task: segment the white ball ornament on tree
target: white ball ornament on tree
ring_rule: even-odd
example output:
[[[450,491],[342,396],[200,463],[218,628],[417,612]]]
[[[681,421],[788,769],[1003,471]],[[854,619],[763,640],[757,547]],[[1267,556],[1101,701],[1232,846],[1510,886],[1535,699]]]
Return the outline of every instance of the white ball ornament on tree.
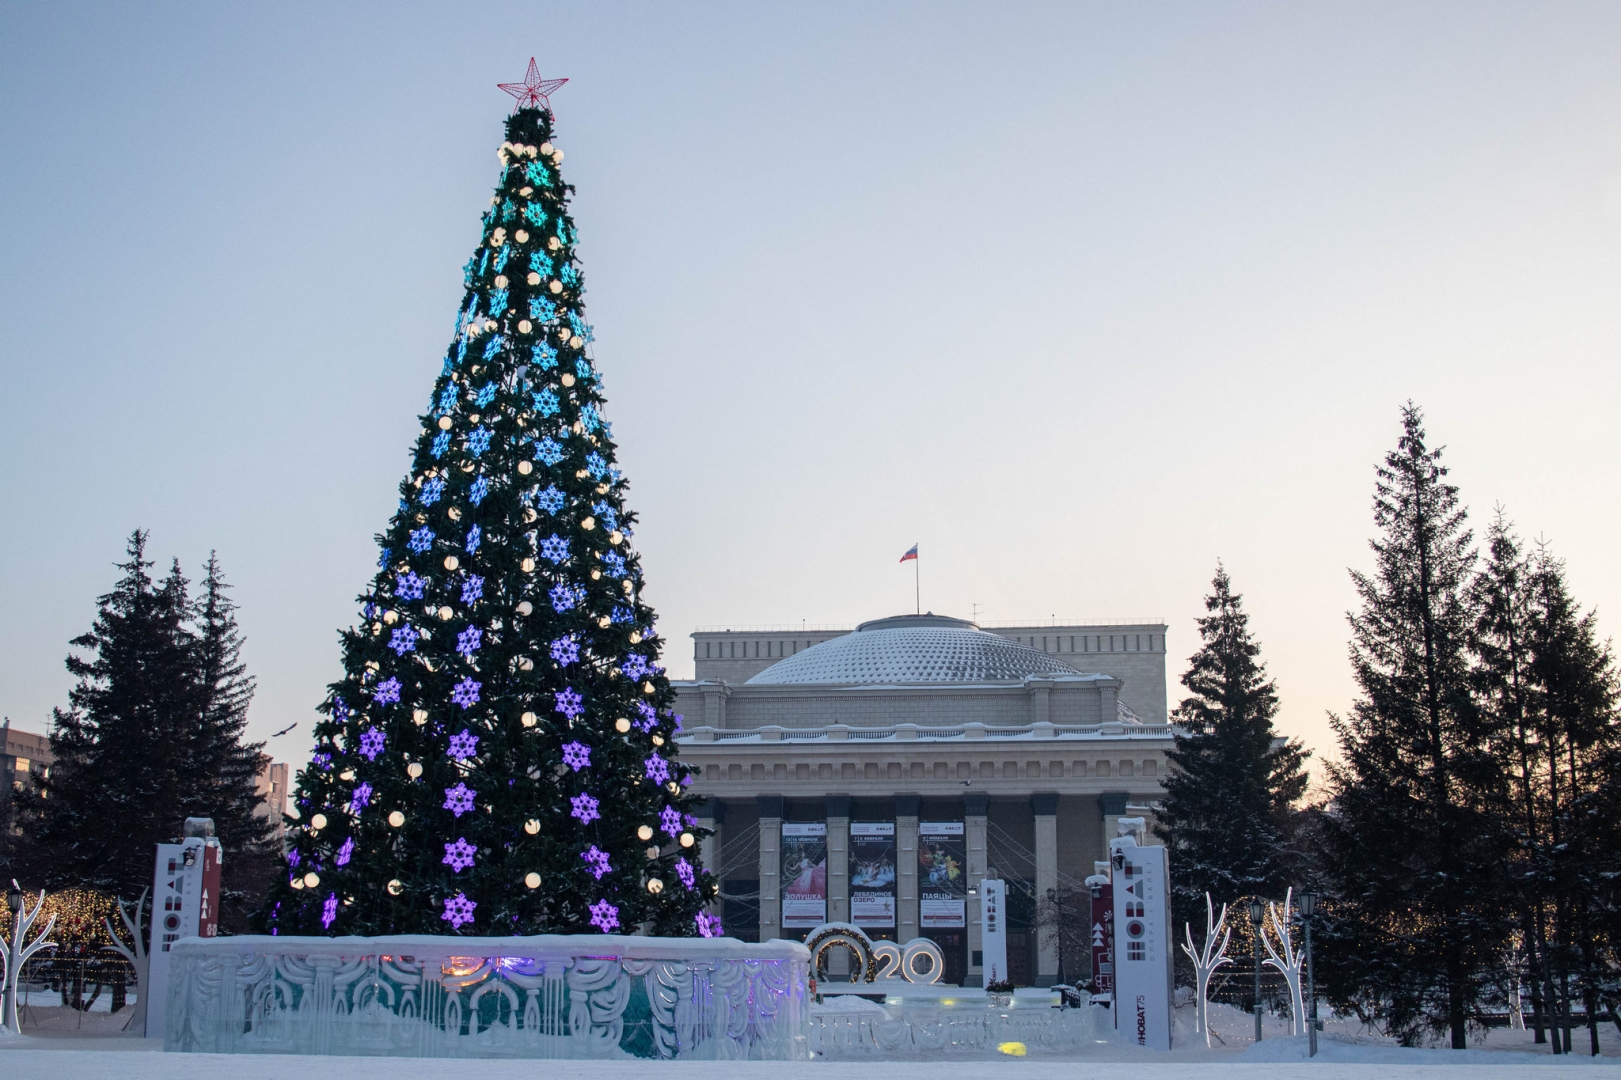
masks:
[[[576,380],[575,376],[565,372],[561,377],[560,381],[565,388],[571,387],[575,384]],[[586,473],[577,473],[577,477],[583,478]]]
[[[538,819],[530,818],[524,825],[525,832],[530,835],[536,835],[540,831],[541,825]]]
[[[653,830],[651,826],[644,824],[637,829],[637,836],[641,841],[645,842],[651,839],[653,835]]]
[[[400,895],[403,890],[403,883],[398,879],[391,879],[387,885],[387,890],[391,895],[396,896]]]
[[[447,415],[439,418],[438,423],[438,427],[442,430],[448,431],[453,425],[453,419]]]
[[[497,289],[504,289],[508,288],[509,282],[505,275],[497,275],[494,280],[494,284]],[[520,239],[522,235],[520,232]]]
[[[524,727],[529,728],[535,727],[538,722],[538,715],[532,711],[527,711],[521,715],[521,722]]]
[[[647,888],[650,893],[657,895],[663,891],[663,882],[657,878],[650,878],[647,884]]]
[[[537,272],[532,271],[527,275],[526,282],[531,286],[539,285],[541,281],[541,275]]]
[[[530,475],[533,470],[533,463],[527,460],[519,461],[517,468],[520,475]]]
[[[680,846],[684,848],[691,848],[695,842],[695,837],[689,832],[684,832],[680,834],[679,841]]]
[[[534,609],[532,604],[529,600],[524,600],[519,603],[516,608],[519,615],[526,616],[531,615]]]
[[[539,150],[541,154],[550,157],[554,148],[552,144],[548,141],[540,143]]]
[[[326,827],[328,820],[323,813],[317,813],[310,819],[310,828],[314,831],[318,831]]]
[[[526,875],[524,881],[526,886],[530,889],[537,889],[542,881],[540,875],[536,872],[532,871]]]
[[[555,279],[550,282],[548,287],[550,292],[554,294],[560,294],[563,290],[564,287],[561,281]]]
[[[387,819],[390,826],[397,828],[402,826],[405,820],[405,816],[401,811],[395,810],[389,814]]]
[[[514,237],[515,241],[520,244],[528,242],[529,236],[526,230],[519,229],[515,232]],[[506,287],[503,285],[499,287]]]
[[[413,780],[418,778],[422,775],[424,768],[422,764],[418,762],[412,762],[407,767],[407,774]]]
[[[414,723],[420,726],[425,724],[429,715],[426,709],[417,708],[413,710],[412,718]]]
[[[320,882],[320,876],[316,873],[312,871],[305,874],[303,878],[304,885],[309,888],[314,888],[318,886]]]
[[[457,569],[459,565],[459,561],[458,557],[454,555],[446,556],[443,562],[444,568],[448,571],[453,571]],[[454,516],[459,518],[459,512]]]
[[[631,727],[631,724],[628,718],[620,717],[615,722],[615,730],[622,734],[628,733]],[[641,839],[648,839],[645,836]]]

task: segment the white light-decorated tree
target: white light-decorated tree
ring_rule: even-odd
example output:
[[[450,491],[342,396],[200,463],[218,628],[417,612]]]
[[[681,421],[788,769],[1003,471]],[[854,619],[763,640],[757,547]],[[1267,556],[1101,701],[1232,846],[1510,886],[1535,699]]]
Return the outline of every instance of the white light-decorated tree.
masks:
[[[641,600],[643,578],[597,368],[590,357],[574,231],[547,97],[563,80],[541,81],[532,60],[525,83],[502,86],[519,99],[500,149],[500,182],[465,274],[466,290],[444,367],[434,387],[397,512],[380,538],[379,570],[361,601],[362,622],[341,635],[345,673],[322,705],[314,761],[299,775],[287,871],[259,914],[264,930],[284,934],[509,934],[603,932],[713,936],[720,924],[703,910],[717,886],[698,863],[696,801],[676,754],[673,694],[661,668],[653,613]]]

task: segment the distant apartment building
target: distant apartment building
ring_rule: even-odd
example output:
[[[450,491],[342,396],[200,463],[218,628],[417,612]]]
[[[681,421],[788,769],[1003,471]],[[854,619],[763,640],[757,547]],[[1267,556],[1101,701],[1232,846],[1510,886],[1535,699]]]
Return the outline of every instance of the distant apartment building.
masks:
[[[9,800],[14,791],[33,786],[39,778],[47,776],[55,759],[47,736],[13,728],[8,716],[0,721],[0,737],[3,741],[3,754],[0,758],[0,768],[4,771],[3,788],[0,792],[0,799]]]
[[[290,780],[290,766],[286,763],[275,762],[263,757],[256,778],[256,791],[259,801],[256,814],[269,820],[284,831],[284,815],[286,811]]]

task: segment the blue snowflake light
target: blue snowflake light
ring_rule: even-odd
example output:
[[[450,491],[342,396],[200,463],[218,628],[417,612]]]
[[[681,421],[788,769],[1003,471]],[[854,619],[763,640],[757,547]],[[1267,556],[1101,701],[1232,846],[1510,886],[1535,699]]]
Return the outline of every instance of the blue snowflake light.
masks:
[[[567,244],[575,234],[565,219],[559,216],[556,225],[556,234],[560,243]]]
[[[585,323],[583,319],[577,311],[570,311],[568,315],[568,321],[574,334],[579,336],[587,343],[595,341],[593,329],[590,325]]]
[[[384,748],[386,738],[383,732],[375,728],[368,728],[361,736],[358,749],[359,753],[369,761],[374,761]]]
[[[390,677],[377,685],[374,689],[372,694],[374,701],[380,704],[394,703],[400,701],[401,685],[397,678]]]
[[[540,544],[540,554],[555,565],[560,564],[569,558],[569,544],[567,540],[554,533]]]
[[[579,415],[581,423],[587,433],[595,432],[599,428],[601,423],[600,414],[595,405],[590,402],[581,407]]]
[[[469,626],[460,633],[457,638],[457,651],[470,661],[473,653],[481,647],[482,632],[480,628]]]
[[[479,525],[474,525],[468,532],[465,543],[465,547],[469,554],[473,554],[477,552],[481,542],[481,531]]]
[[[529,266],[531,270],[545,277],[549,277],[553,274],[554,266],[552,259],[545,252],[536,251],[529,256]]]
[[[487,360],[492,358],[502,350],[506,343],[504,338],[501,334],[496,334],[487,342],[483,352],[483,358]]]
[[[604,529],[610,532],[618,530],[619,524],[617,513],[606,500],[596,502],[593,506],[593,511],[600,520]]]
[[[420,554],[426,552],[433,544],[435,537],[434,530],[425,526],[411,532],[408,546],[413,553]]]
[[[487,428],[481,425],[468,436],[467,443],[468,450],[474,458],[480,457],[488,448],[493,433]]]
[[[512,250],[509,246],[503,246],[496,254],[494,259],[493,266],[494,270],[498,273],[504,270],[511,256]]]
[[[600,454],[593,452],[587,455],[585,464],[590,475],[594,478],[599,480],[607,475],[607,464]]]
[[[444,387],[439,396],[437,406],[437,411],[442,414],[450,413],[455,407],[458,395],[456,386],[452,384]]]
[[[469,500],[474,506],[478,506],[488,494],[490,485],[487,478],[481,475],[475,481],[468,493]]]
[[[415,650],[419,635],[410,624],[406,624],[392,632],[388,647],[392,649],[400,656]]]
[[[555,317],[557,310],[556,303],[546,297],[535,297],[530,300],[529,307],[529,313],[531,318],[539,322],[548,322]]]
[[[550,370],[556,366],[557,358],[556,349],[548,343],[542,342],[531,348],[531,362],[543,370]]]
[[[632,653],[627,655],[620,668],[626,676],[632,679],[639,679],[644,675],[648,673],[650,669],[646,658],[639,654]]]
[[[700,936],[706,938],[722,937],[724,933],[721,919],[701,910],[695,917],[695,923]]]
[[[505,289],[492,290],[490,297],[490,314],[492,318],[498,318],[505,313],[508,306],[509,292]]]
[[[555,515],[566,504],[566,496],[554,485],[550,485],[536,496],[536,504],[548,512]]]
[[[563,459],[564,454],[558,443],[549,436],[543,438],[537,443],[535,455],[536,459],[541,461],[548,466],[555,465]]]
[[[575,372],[578,379],[587,380],[596,377],[600,383],[600,377],[597,377],[591,366],[590,361],[584,358],[580,358],[575,360]]]
[[[338,900],[334,892],[323,903],[321,919],[325,929],[329,929],[336,918],[338,907]]]
[[[481,599],[484,579],[481,575],[469,575],[463,585],[460,595],[460,599],[463,604],[471,604]]]
[[[564,265],[559,274],[559,278],[567,285],[572,286],[577,284],[579,280],[579,274],[577,269],[574,264],[571,262]]]
[[[575,605],[575,593],[574,588],[566,584],[560,583],[552,587],[548,594],[555,612],[561,613],[573,609]]]
[[[626,564],[624,558],[615,552],[605,552],[600,557],[604,565],[604,572],[611,578],[622,578],[626,571]]]
[[[615,605],[612,610],[610,617],[612,622],[618,624],[628,623],[634,621],[634,614],[631,608],[625,605]]]
[[[547,220],[547,215],[543,207],[535,203],[531,203],[524,208],[523,216],[529,223],[537,227],[543,226]]]
[[[420,493],[420,502],[425,506],[430,506],[437,502],[443,494],[445,483],[441,477],[433,477],[424,484]]]
[[[544,417],[549,417],[557,414],[559,410],[559,400],[555,392],[548,388],[533,395],[535,409]]]
[[[530,184],[539,187],[549,187],[553,181],[550,173],[545,166],[537,161],[532,161],[525,166],[525,176]]]
[[[487,407],[494,399],[497,393],[497,387],[493,382],[487,384],[481,388],[476,397],[476,402],[480,408]]]
[[[579,648],[577,639],[573,634],[569,636],[555,640],[550,644],[550,657],[563,667],[579,661]]]
[[[441,458],[448,448],[451,438],[451,433],[448,431],[441,431],[435,438],[431,447],[431,454],[436,459]]]

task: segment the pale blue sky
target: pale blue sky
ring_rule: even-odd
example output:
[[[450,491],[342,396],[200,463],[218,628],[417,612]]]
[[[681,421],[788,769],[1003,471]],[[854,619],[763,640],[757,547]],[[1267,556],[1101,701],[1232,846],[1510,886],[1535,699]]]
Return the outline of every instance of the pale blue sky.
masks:
[[[1621,278],[1621,4],[345,4],[8,4],[0,5],[0,453],[0,711],[36,731],[67,692],[66,641],[86,628],[132,527],[193,570],[216,547],[237,590],[259,690],[253,731],[303,723],[272,750],[302,760],[311,709],[338,668],[335,629],[351,620],[449,332],[510,101],[493,84],[520,78],[531,53],[547,75],[573,79],[554,99],[609,402],[673,673],[690,673],[688,634],[696,624],[847,623],[910,609],[913,576],[896,559],[919,540],[926,607],[996,621],[1164,616],[1171,624],[1172,694],[1217,557],[1246,595],[1283,698],[1283,728],[1327,750],[1326,713],[1352,698],[1345,655],[1348,566],[1367,567],[1373,463],[1395,441],[1400,403],[1420,401],[1479,522],[1501,501],[1526,533],[1548,537],[1606,628],[1621,602],[1615,546]]]

